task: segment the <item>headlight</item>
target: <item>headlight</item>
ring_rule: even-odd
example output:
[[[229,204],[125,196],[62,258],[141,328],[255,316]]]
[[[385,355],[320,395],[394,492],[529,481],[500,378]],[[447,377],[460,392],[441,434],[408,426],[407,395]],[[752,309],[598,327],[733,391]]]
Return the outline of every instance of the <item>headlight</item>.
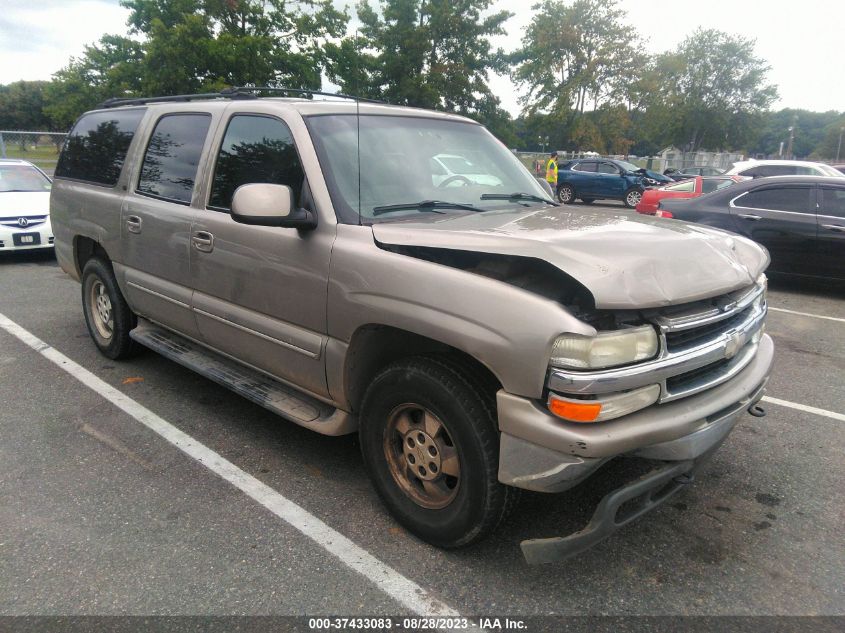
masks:
[[[599,369],[632,363],[654,357],[658,350],[658,339],[654,328],[648,325],[639,327],[609,332],[602,332],[593,337],[577,335],[565,335],[558,337],[553,346],[550,362],[552,366],[576,369]]]

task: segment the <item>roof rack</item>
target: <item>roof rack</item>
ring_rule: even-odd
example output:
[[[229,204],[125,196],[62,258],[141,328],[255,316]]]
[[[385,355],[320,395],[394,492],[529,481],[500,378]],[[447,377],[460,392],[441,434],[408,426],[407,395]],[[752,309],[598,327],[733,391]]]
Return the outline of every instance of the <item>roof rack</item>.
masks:
[[[258,99],[256,92],[266,92],[289,93],[300,95],[317,96],[325,96],[370,103],[387,103],[387,102],[353,96],[340,93],[332,93],[313,90],[278,87],[231,87],[217,92],[188,95],[180,95],[134,98],[112,98],[105,101],[98,106],[102,109],[134,105],[144,105],[150,103],[173,102],[187,102],[197,100],[220,99]]]

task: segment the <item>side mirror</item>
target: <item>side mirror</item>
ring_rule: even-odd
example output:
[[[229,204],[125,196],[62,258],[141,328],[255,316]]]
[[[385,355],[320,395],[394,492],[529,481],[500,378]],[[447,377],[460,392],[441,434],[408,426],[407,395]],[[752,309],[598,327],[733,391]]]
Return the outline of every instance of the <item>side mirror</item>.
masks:
[[[312,229],[316,227],[316,219],[313,213],[305,209],[295,207],[295,201],[293,191],[290,186],[264,183],[244,184],[236,189],[232,200],[231,215],[232,219],[239,223],[252,225],[306,229]]]

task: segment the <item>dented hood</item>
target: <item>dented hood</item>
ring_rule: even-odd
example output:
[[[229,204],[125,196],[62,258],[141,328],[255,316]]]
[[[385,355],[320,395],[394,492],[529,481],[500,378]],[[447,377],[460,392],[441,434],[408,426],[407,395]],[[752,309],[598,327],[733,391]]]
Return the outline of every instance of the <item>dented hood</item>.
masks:
[[[544,207],[519,211],[492,211],[462,215],[374,224],[372,228],[376,242],[387,245],[425,247],[527,257],[545,260],[578,281],[592,293],[597,307],[611,309],[647,308],[688,302],[729,292],[752,284],[769,264],[766,251],[748,239],[718,230],[673,220],[608,212]]]

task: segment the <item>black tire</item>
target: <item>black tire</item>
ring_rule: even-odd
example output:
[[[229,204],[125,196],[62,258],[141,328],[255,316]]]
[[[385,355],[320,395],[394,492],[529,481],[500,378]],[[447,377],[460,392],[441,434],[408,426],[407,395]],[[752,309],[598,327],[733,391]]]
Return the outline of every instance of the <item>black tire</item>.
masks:
[[[456,548],[481,540],[496,528],[516,501],[516,491],[497,482],[499,435],[496,427],[494,393],[480,391],[481,382],[466,378],[461,365],[443,357],[414,357],[392,363],[378,374],[365,393],[361,409],[359,435],[366,469],[381,499],[400,524],[421,539],[439,547]],[[397,459],[404,465],[406,440],[429,427],[421,418],[429,415],[441,424],[441,431],[435,437],[439,442],[427,444],[430,451],[434,444],[443,456],[449,451],[457,457],[461,472],[451,488],[444,457],[442,471],[431,468],[428,477],[437,477],[428,483],[439,483],[438,498],[428,494],[421,479],[405,476],[396,467]],[[398,410],[400,419],[405,412],[416,424],[403,437],[394,424]],[[418,455],[424,455],[420,441]]]
[[[564,184],[559,186],[557,190],[557,197],[560,202],[564,204],[572,204],[575,200],[575,190],[570,184]]]
[[[130,338],[129,333],[137,324],[137,320],[127,304],[119,288],[110,264],[98,258],[92,258],[86,262],[82,275],[82,301],[84,314],[89,333],[101,353],[108,358],[115,360],[129,358],[138,351],[138,345]],[[98,308],[100,296],[108,298],[108,304],[103,303],[103,312]],[[109,319],[103,315],[108,313]]]
[[[622,201],[627,208],[635,208],[640,201],[643,193],[643,189],[639,187],[633,187],[626,191]]]
[[[595,200],[596,199],[590,198],[582,198],[581,200],[583,204],[588,205],[592,204]]]

